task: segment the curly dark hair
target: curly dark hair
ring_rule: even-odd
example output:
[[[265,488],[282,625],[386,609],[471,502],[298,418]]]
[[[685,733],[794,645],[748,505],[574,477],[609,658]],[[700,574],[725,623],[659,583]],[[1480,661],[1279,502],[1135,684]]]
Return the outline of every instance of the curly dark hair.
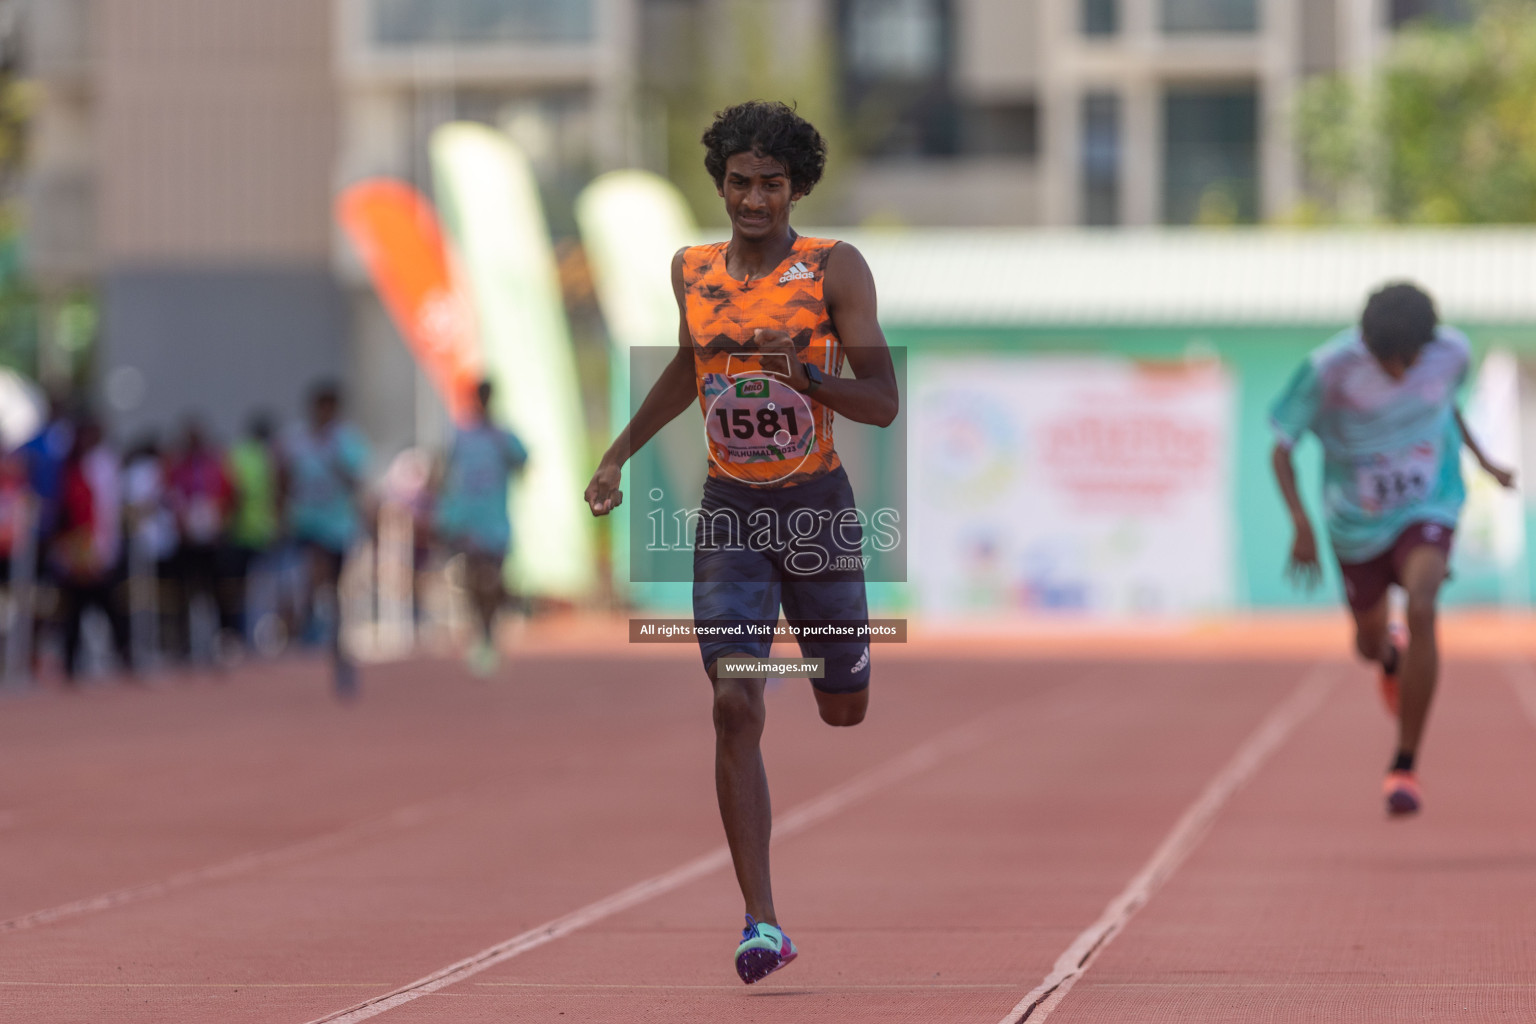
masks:
[[[1393,282],[1370,295],[1361,318],[1361,333],[1366,347],[1379,360],[1398,359],[1411,364],[1421,349],[1433,339],[1438,322],[1438,316],[1432,298],[1419,287],[1407,282]]]
[[[750,152],[776,160],[783,165],[789,177],[792,191],[800,195],[808,194],[821,179],[826,164],[827,144],[821,134],[792,107],[781,102],[756,100],[738,104],[718,113],[701,140],[706,148],[705,166],[718,187],[723,186],[728,158],[739,153]]]

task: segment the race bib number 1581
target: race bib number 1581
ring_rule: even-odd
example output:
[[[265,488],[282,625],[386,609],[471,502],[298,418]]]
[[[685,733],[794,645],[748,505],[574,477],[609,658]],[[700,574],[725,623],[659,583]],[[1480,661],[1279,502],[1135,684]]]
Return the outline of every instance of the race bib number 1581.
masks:
[[[707,431],[711,447],[717,456],[731,462],[758,462],[799,458],[805,454],[814,436],[811,410],[804,397],[772,376],[737,378],[717,394],[707,414]]]

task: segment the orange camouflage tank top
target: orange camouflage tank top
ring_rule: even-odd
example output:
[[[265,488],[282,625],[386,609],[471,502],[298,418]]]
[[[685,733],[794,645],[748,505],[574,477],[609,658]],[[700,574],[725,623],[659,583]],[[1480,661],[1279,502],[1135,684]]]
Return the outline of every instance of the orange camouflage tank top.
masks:
[[[835,240],[797,237],[788,256],[771,272],[744,285],[726,272],[726,242],[690,247],[683,256],[686,322],[692,339],[698,391],[704,417],[710,457],[709,474],[760,487],[782,487],[802,484],[836,469],[841,464],[834,447],[832,410],[783,383],[790,367],[771,365],[785,360],[758,355],[754,339],[755,329],[785,330],[802,362],[815,364],[827,378],[840,375],[844,352],[823,298],[824,271]]]

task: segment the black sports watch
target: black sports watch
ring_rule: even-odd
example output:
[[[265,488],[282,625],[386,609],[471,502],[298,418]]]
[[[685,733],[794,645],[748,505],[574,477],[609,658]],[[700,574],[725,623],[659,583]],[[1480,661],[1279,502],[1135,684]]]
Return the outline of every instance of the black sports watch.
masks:
[[[808,395],[812,394],[820,388],[824,379],[822,372],[818,367],[810,363],[802,363],[802,367],[806,375],[808,382],[803,392]]]

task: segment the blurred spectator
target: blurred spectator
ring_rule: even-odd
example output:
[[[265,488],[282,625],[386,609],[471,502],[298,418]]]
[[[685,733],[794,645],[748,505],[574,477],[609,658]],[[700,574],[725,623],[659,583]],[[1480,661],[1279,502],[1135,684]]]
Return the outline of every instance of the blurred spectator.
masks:
[[[494,389],[488,380],[478,386],[471,421],[455,432],[436,510],[436,528],[446,545],[464,560],[465,577],[481,634],[469,652],[470,667],[478,674],[490,674],[498,663],[493,631],[497,614],[507,598],[502,567],[512,539],[508,504],[510,479],[527,462],[527,453],[519,438],[491,422],[489,408]]]
[[[422,577],[430,571],[433,553],[433,524],[435,495],[441,470],[433,456],[421,448],[405,448],[393,459],[379,483],[380,544],[383,545],[383,518],[390,507],[408,516],[410,537],[409,567],[412,578],[413,615],[419,621],[421,614]]]
[[[12,559],[18,549],[18,543],[28,526],[32,492],[28,476],[28,463],[26,457],[18,451],[0,456],[0,586],[8,585],[12,577]]]
[[[273,444],[273,426],[269,414],[257,413],[250,421],[246,435],[229,448],[226,458],[226,473],[234,496],[229,525],[224,587],[226,607],[231,610],[232,625],[248,645],[258,646],[256,635],[259,619],[274,613],[275,588],[267,585],[275,568],[270,564],[279,538],[279,464]]]
[[[37,673],[39,655],[48,636],[56,630],[61,612],[59,592],[52,559],[46,556],[56,529],[64,464],[73,446],[76,428],[70,412],[71,401],[63,392],[53,390],[48,393],[46,418],[41,430],[19,450],[26,458],[29,481],[36,503],[32,550],[34,554],[34,585],[31,600],[33,619],[33,634],[30,645],[30,659],[33,676]]]
[[[203,597],[215,618],[205,655],[208,660],[216,660],[218,624],[229,622],[231,617],[219,601],[218,581],[221,545],[233,500],[233,493],[219,453],[209,445],[202,424],[194,418],[186,421],[180,453],[168,472],[168,487],[171,507],[175,514],[179,538],[177,560],[182,606],[177,615],[188,622],[188,645],[178,653],[191,657],[195,648],[191,627],[197,599]]]
[[[4,588],[5,672],[8,680],[25,672],[29,655],[31,636],[30,610],[32,606],[35,549],[31,547],[34,502],[28,477],[28,461],[23,453],[16,451],[0,456],[0,588]]]
[[[162,639],[175,650],[185,645],[185,622],[179,616],[180,600],[162,596],[168,589],[173,595],[179,588],[175,558],[178,544],[176,520],[171,509],[159,441],[148,435],[134,445],[126,458],[123,476],[130,616],[136,665],[142,669],[150,663],[150,654],[158,653]]]
[[[121,480],[117,457],[105,440],[100,425],[93,418],[83,418],[76,428],[73,444],[62,468],[56,526],[50,549],[50,560],[59,585],[64,636],[64,673],[72,683],[78,675],[83,613],[93,606],[106,616],[122,666],[131,672],[132,662],[126,611],[117,585],[121,578]]]
[[[286,517],[292,537],[304,553],[308,569],[307,604],[311,618],[321,619],[333,661],[335,690],[339,697],[350,698],[356,693],[356,668],[343,650],[339,583],[345,556],[362,531],[357,497],[369,456],[368,445],[359,431],[341,419],[342,397],[338,385],[323,382],[312,391],[308,419],[296,425],[283,446]]]
[[[27,470],[32,491],[38,501],[38,529],[40,537],[46,539],[52,534],[58,509],[64,464],[74,444],[75,426],[67,411],[68,399],[54,391],[48,395],[47,417],[41,431],[19,449],[27,458]]]

